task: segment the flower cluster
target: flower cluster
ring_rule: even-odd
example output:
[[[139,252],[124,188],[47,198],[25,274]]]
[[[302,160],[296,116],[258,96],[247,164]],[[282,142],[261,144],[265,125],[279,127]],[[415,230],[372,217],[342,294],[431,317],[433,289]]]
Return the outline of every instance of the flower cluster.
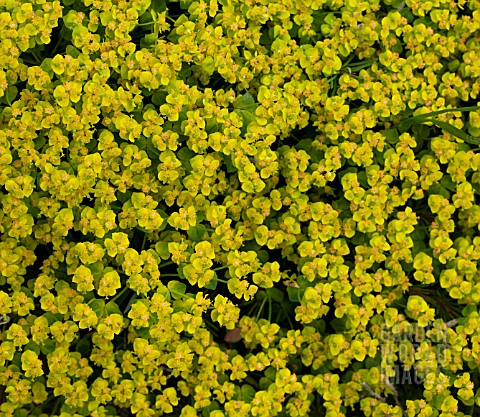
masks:
[[[131,1],[81,0],[7,0],[0,5],[0,414],[8,417],[157,415],[231,417],[309,416],[472,416],[480,403],[480,314],[477,307],[480,300],[480,152],[480,2],[476,0],[332,0],[286,1],[234,0]],[[413,377],[420,388],[413,397],[405,386]]]

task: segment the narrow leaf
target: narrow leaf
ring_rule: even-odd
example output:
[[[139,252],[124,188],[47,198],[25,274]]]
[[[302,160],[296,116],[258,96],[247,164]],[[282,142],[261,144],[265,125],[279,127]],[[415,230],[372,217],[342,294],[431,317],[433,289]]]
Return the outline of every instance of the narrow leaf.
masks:
[[[431,118],[440,114],[448,113],[453,112],[459,112],[476,111],[480,110],[480,106],[470,106],[468,107],[464,107],[445,109],[440,110],[432,112],[422,114],[417,116],[409,117],[405,119],[401,120],[397,126],[398,130],[402,133],[406,132],[412,125],[417,124],[421,124],[427,121],[434,121],[432,120],[426,120]]]
[[[423,114],[418,116],[413,117],[415,118],[419,117],[422,118],[430,118],[437,115],[452,112],[461,112],[472,111],[476,111],[480,110],[480,106],[470,106],[468,107],[464,107],[454,108],[444,109],[428,113]]]
[[[480,145],[480,138],[476,138],[467,134],[463,131],[452,125],[446,122],[433,119],[428,121],[434,122],[435,125],[463,141],[471,144]]]

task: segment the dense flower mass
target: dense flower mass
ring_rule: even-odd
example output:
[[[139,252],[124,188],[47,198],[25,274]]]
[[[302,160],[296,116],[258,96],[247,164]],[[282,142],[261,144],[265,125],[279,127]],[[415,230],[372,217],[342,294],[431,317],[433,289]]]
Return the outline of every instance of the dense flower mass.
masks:
[[[173,0],[0,0],[0,414],[5,417],[154,416],[205,417],[344,416],[451,417],[474,416],[480,405],[480,101],[480,0]]]

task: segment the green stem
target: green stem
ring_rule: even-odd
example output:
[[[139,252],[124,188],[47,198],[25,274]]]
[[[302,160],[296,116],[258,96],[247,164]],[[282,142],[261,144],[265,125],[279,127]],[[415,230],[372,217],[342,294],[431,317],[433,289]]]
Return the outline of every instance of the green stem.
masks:
[[[51,56],[53,57],[56,55],[54,55],[57,50],[59,45],[60,45],[60,38],[59,40],[56,44],[52,52],[51,51]]]
[[[283,310],[279,309],[277,314],[275,322],[277,323],[279,322],[282,311]]]
[[[268,297],[269,307],[269,312],[268,319],[271,324],[272,308],[272,301],[270,297]]]
[[[223,283],[228,284],[228,281],[217,278],[216,279],[217,281]]]
[[[147,237],[147,233],[144,233],[144,236],[141,248],[141,250],[142,252],[144,248],[146,243]]]
[[[353,72],[358,71],[362,69],[370,67],[373,63],[372,61],[368,61],[366,62],[365,62],[354,64],[348,67],[345,67],[345,69],[348,68]]]
[[[247,315],[249,318],[251,314],[254,310],[256,306],[256,302],[255,304],[253,304],[251,308],[249,310],[246,315]]]
[[[289,316],[287,311],[284,306],[282,302],[281,307],[282,305],[282,310],[283,310],[290,325],[290,327],[293,331],[293,327],[294,327],[292,322]]]
[[[29,64],[33,66],[37,66],[38,63],[24,58],[22,58],[24,64],[27,63],[25,64]]]
[[[124,311],[124,314],[128,311],[130,307],[134,300],[135,301],[137,298],[137,294],[134,294],[131,298],[127,306]]]
[[[126,284],[125,287],[111,300],[110,301],[110,302],[114,302],[117,299],[129,289],[129,288]]]
[[[220,80],[222,77],[218,76],[220,77],[216,78],[211,87],[212,87],[212,88],[216,86],[216,85]]]
[[[217,329],[214,324],[207,320],[204,320],[204,324],[205,323],[207,327],[209,327],[211,332],[216,336],[218,336],[218,332]]]
[[[155,23],[153,20],[152,22],[148,22],[142,23],[137,24],[137,26],[143,26],[150,25]]]
[[[31,51],[32,56],[33,55],[36,60],[38,64],[39,65],[40,65],[42,61],[40,57],[35,53],[37,52]]]
[[[179,277],[179,275],[177,274],[161,274],[161,277]]]
[[[224,266],[220,267],[213,269],[213,271],[217,271],[222,270],[228,268],[228,266]]]
[[[172,261],[168,261],[159,265],[159,268],[165,267],[169,265],[176,263]]]
[[[260,317],[263,310],[263,309],[268,297],[266,295],[265,298],[263,300],[259,310],[256,317],[256,321],[258,321]]]
[[[343,65],[343,67],[349,66],[348,65],[352,60],[354,57],[354,55],[352,55]]]
[[[59,397],[55,403],[52,411],[52,415],[55,415],[58,409],[61,399],[61,397]]]

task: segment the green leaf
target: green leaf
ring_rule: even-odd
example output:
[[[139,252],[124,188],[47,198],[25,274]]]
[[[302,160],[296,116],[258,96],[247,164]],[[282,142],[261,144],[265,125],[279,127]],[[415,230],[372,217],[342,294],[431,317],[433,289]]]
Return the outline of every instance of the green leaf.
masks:
[[[142,328],[138,329],[135,329],[135,332],[138,337],[143,338],[148,340],[151,336],[150,335],[150,329],[148,328]]]
[[[247,251],[253,251],[258,252],[261,247],[261,246],[257,244],[254,240],[252,240],[245,242],[242,246],[242,250]]]
[[[178,112],[179,120],[174,124],[180,128],[182,122],[187,120],[188,118],[187,114],[188,110],[186,106],[183,106],[183,109],[182,109],[179,114]]]
[[[415,248],[419,250],[420,251],[424,251],[427,249],[425,243],[424,244],[426,235],[425,230],[421,227],[415,227],[414,231],[410,234],[410,236],[414,242],[415,246]]]
[[[147,149],[147,140],[144,136],[140,136],[137,140],[136,138],[135,145],[141,150],[146,151]]]
[[[147,153],[152,162],[158,160],[160,155],[160,151],[154,146],[151,138],[148,138],[147,141],[146,150],[147,148]]]
[[[167,37],[168,40],[173,43],[177,43],[180,37],[181,36],[177,34],[176,31],[172,30]]]
[[[415,136],[417,140],[424,139],[426,139],[430,137],[430,132],[431,128],[428,126],[421,124],[417,124],[419,125],[414,125],[412,129]]]
[[[168,283],[167,286],[171,294],[174,299],[178,299],[185,295],[186,287],[186,285],[178,281],[174,280]]]
[[[249,111],[238,109],[233,110],[242,118],[242,124],[241,133],[243,137],[247,132],[248,125],[252,122],[253,118],[253,113]]]
[[[344,333],[344,332],[346,328],[346,324],[347,318],[345,317],[341,317],[343,318],[334,318],[330,323],[331,327],[335,330],[335,332],[340,334]]]
[[[19,368],[21,368],[21,352],[16,352],[13,359],[11,363],[15,366]]]
[[[275,381],[276,377],[276,369],[272,367],[270,367],[266,369],[264,373],[266,377],[267,378],[271,380],[272,382]]]
[[[303,296],[303,292],[302,289],[293,287],[287,287],[287,291],[289,299],[292,302],[296,302],[300,303]]]
[[[99,318],[104,317],[105,315],[105,301],[102,299],[92,299],[88,304]]]
[[[177,269],[178,276],[183,279],[186,279],[185,274],[184,276],[183,268],[188,264],[186,263],[181,263],[181,264]]]
[[[179,73],[178,71],[177,77],[180,79],[186,79],[191,76],[192,69],[190,65],[190,64],[184,62],[180,71]]]
[[[264,377],[261,377],[259,383],[259,388],[264,391],[267,391],[269,386],[270,386],[274,383],[269,379]]]
[[[181,161],[188,161],[193,158],[196,154],[190,149],[187,147],[182,147],[176,154],[177,158]]]
[[[10,107],[18,94],[18,89],[14,86],[10,86],[6,89],[5,96],[6,100],[9,105]]]
[[[357,230],[355,234],[351,239],[351,241],[355,246],[362,245],[365,241],[366,240],[365,233],[360,232]]]
[[[158,90],[153,94],[151,99],[154,104],[158,106],[162,105],[166,103],[166,98],[169,92],[163,91]]]
[[[41,350],[40,346],[35,342],[34,341],[30,341],[30,342],[26,344],[24,348],[24,352],[31,351],[35,352],[38,356],[40,354]]]
[[[298,264],[298,269],[301,270],[304,265],[309,262],[313,262],[311,261],[315,258],[309,257],[301,257]]]
[[[214,60],[211,56],[207,56],[203,61],[201,65],[208,75],[212,75],[214,72],[215,68],[215,64]]]
[[[209,134],[213,133],[217,131],[218,131],[218,122],[213,118],[209,118],[206,120],[206,124],[205,131]]]
[[[452,180],[450,175],[444,175],[440,182],[442,186],[443,186],[447,189],[453,192],[456,192],[456,185]]]
[[[60,314],[54,314],[50,312],[48,312],[43,315],[47,320],[49,325],[50,326],[56,322],[57,321],[63,321],[64,319],[62,315]]]
[[[217,288],[218,282],[216,272],[215,274],[215,278],[210,281],[206,286],[205,284],[205,288],[211,290],[215,290]]]
[[[127,191],[124,193],[120,192],[122,191],[118,191],[116,192],[117,200],[120,202],[125,204],[125,203],[129,202],[132,195],[132,193],[131,191]]]
[[[430,187],[428,191],[429,195],[437,194],[442,196],[448,199],[450,198],[450,192],[440,184],[436,183],[431,186]]]
[[[39,136],[34,140],[34,148],[38,151],[40,151],[42,149],[46,142],[46,137],[43,135]]]
[[[235,109],[244,110],[253,113],[259,105],[255,103],[255,101],[254,97],[251,94],[247,92],[247,93],[241,96],[236,99],[233,105]]]
[[[258,301],[262,300],[266,298],[267,298],[267,293],[265,292],[267,291],[261,290],[257,292],[255,299]]]
[[[233,165],[232,160],[230,155],[226,155],[222,153],[220,156],[221,156],[227,168],[227,173],[232,173],[237,172],[237,168]]]
[[[474,192],[478,195],[480,195],[480,185],[478,184],[472,184],[472,186],[474,190]]]
[[[272,300],[281,303],[284,299],[284,293],[278,289],[276,288],[270,288],[266,290],[267,293]]]
[[[365,171],[360,171],[357,176],[359,182],[361,186],[367,189],[370,187]]]
[[[88,357],[91,351],[91,344],[86,337],[84,337],[78,342],[75,348],[75,351],[81,353],[83,357]]]
[[[190,228],[187,232],[188,238],[196,242],[200,242],[201,241],[203,236],[207,230],[205,226],[201,224],[199,224],[195,226]]]
[[[149,33],[151,34],[147,34],[140,40],[141,46],[142,48],[146,48],[151,47],[152,44],[153,46],[158,39],[158,34],[154,33]]]
[[[158,13],[160,13],[166,10],[166,1],[162,0],[152,0],[151,4],[152,10]]]
[[[54,351],[56,346],[54,341],[51,339],[47,339],[43,341],[43,342],[40,346],[40,351],[45,355],[47,355],[53,352]]]
[[[241,390],[242,401],[249,403],[252,401],[255,396],[256,392],[254,388],[252,386],[248,385],[242,385]]]
[[[31,414],[29,410],[21,409],[17,409],[14,414],[14,417],[27,417]]]
[[[462,315],[463,317],[467,317],[471,315],[469,314],[475,313],[477,310],[477,305],[471,305],[464,307],[462,310]],[[462,324],[461,322],[460,324]]]
[[[105,306],[105,310],[107,315],[116,314],[122,315],[121,311],[116,303],[112,301],[109,301]]]
[[[384,130],[382,133],[388,143],[393,144],[397,143],[399,140],[399,133],[397,129],[395,128],[392,129]]]
[[[78,57],[81,53],[81,51],[76,48],[72,45],[67,45],[66,48],[66,54],[67,54],[73,57],[71,58],[77,59]]]
[[[154,230],[159,231],[163,231],[166,227],[168,223],[167,222],[167,221],[169,217],[165,212],[165,211],[160,209],[156,209],[156,211],[160,216],[163,220],[163,222],[160,227],[159,227]]]
[[[213,411],[221,409],[217,401],[212,401],[208,406],[202,409],[202,417],[207,417],[211,416]]]
[[[88,267],[92,273],[93,276],[95,280],[98,280],[102,276],[104,267],[102,262],[98,261],[100,262],[93,263],[95,264],[88,265]]]
[[[257,252],[257,256],[260,261],[260,262],[264,263],[268,262],[269,257],[268,256],[268,252],[264,250],[260,250]]]
[[[168,242],[157,242],[155,245],[155,249],[159,256],[164,260],[168,260],[170,257],[170,253],[168,249]]]
[[[180,0],[180,7],[185,10],[187,10],[192,2],[192,0]],[[177,21],[178,23],[178,20]]]

